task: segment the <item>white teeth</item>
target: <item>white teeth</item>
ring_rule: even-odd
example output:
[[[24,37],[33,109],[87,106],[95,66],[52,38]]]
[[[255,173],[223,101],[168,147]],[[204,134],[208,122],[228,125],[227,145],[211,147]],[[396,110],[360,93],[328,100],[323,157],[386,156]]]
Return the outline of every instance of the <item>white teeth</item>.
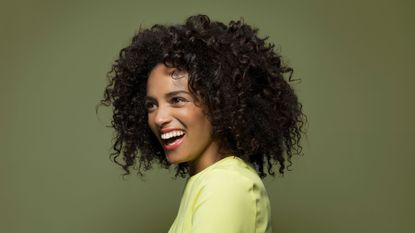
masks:
[[[167,139],[178,136],[185,134],[183,133],[185,132],[181,131],[175,130],[177,131],[174,131],[167,133],[162,134],[161,137],[163,139]]]

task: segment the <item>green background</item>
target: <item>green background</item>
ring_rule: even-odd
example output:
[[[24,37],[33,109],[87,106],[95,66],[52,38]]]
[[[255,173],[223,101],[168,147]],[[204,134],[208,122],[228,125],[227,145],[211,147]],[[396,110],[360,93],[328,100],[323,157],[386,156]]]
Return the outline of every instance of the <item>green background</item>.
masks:
[[[246,22],[259,28],[262,36],[269,35],[272,42],[280,45],[281,53],[295,70],[294,76],[303,80],[294,85],[309,118],[308,136],[304,139],[305,156],[294,158],[293,170],[282,177],[264,179],[272,204],[272,221],[274,232],[306,233],[345,232],[394,232],[415,233],[415,159],[412,147],[414,143],[415,115],[414,104],[415,4],[410,1],[181,1],[1,1],[0,11],[1,39],[0,50],[0,107],[0,233],[78,233],[95,232],[106,233],[167,232],[177,212],[184,181],[171,179],[175,171],[162,170],[156,165],[143,181],[134,175],[123,180],[121,169],[109,160],[112,130],[104,126],[110,122],[109,110],[101,109],[97,118],[94,107],[102,96],[106,81],[105,75],[120,49],[127,45],[140,24],[147,26],[157,23],[182,23],[187,16],[198,13],[208,14],[212,19],[226,22],[243,16]]]

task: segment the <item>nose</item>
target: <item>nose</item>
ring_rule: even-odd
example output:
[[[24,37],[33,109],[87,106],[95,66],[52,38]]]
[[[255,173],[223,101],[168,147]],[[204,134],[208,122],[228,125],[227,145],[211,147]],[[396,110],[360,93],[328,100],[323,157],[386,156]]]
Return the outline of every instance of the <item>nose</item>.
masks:
[[[172,118],[171,113],[167,107],[162,107],[160,106],[156,111],[154,114],[154,123],[160,128],[161,128],[170,122]]]

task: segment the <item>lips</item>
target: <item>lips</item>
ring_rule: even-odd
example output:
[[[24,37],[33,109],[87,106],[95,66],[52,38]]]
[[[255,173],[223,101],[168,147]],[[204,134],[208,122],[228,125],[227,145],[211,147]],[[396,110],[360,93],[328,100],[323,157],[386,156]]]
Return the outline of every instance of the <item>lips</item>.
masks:
[[[172,150],[176,149],[183,143],[185,135],[181,136],[183,137],[177,138],[172,142],[167,144],[164,143],[164,140],[163,142],[163,146],[165,150]]]
[[[164,128],[160,130],[160,137],[161,143],[163,146],[165,150],[173,150],[179,147],[182,143],[184,139],[185,134],[186,134],[184,130],[179,128]]]

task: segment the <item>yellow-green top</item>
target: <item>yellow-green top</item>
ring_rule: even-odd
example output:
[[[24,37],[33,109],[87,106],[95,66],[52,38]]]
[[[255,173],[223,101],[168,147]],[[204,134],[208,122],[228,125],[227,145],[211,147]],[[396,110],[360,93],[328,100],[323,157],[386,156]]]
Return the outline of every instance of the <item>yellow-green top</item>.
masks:
[[[263,183],[253,167],[238,157],[234,156],[228,156],[211,165],[188,179],[182,197],[178,214],[168,233],[266,233],[272,232],[271,225],[271,211],[269,198]]]

